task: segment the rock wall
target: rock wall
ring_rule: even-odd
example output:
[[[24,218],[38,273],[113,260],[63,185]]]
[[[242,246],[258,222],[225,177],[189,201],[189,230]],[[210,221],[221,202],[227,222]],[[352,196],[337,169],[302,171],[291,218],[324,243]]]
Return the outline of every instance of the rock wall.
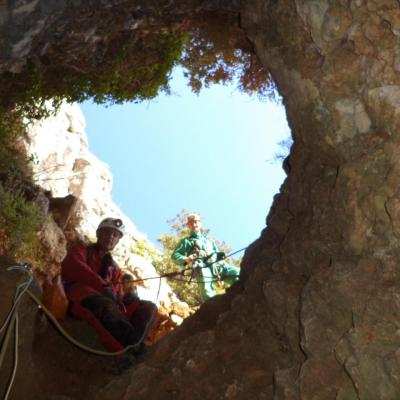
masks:
[[[398,264],[399,256],[399,160],[397,153],[399,145],[397,104],[400,92],[398,54],[400,10],[398,2],[388,1],[315,2],[311,1],[275,2],[258,1],[245,8],[242,20],[264,63],[270,67],[283,95],[295,143],[287,163],[290,170],[284,189],[277,199],[268,220],[268,227],[256,247],[248,257],[247,270],[263,271],[262,286],[270,320],[276,326],[282,341],[288,343],[293,360],[275,369],[275,398],[329,399],[333,398],[394,399],[400,396],[400,384],[394,371],[399,367],[398,346],[399,310],[396,303],[400,288]],[[268,250],[271,242],[275,242],[275,251]],[[287,295],[295,288],[292,296]]]
[[[240,399],[279,400],[372,399],[397,400],[400,395],[399,366],[399,299],[400,291],[399,256],[399,179],[400,175],[398,106],[400,97],[399,65],[400,4],[394,0],[315,1],[311,0],[242,0],[240,4],[240,20],[264,65],[269,67],[283,97],[294,138],[291,154],[285,162],[288,176],[268,215],[268,227],[246,253],[243,264],[241,281],[226,296],[215,298],[205,304],[195,316],[185,321],[180,328],[163,340],[154,352],[132,371],[115,380],[96,394],[101,399]],[[123,5],[104,1],[109,7],[106,16],[116,15]],[[204,6],[224,7],[224,2],[198,2],[199,9]],[[68,36],[69,49],[83,45]],[[170,10],[180,4],[159,2]],[[189,3],[182,12],[187,12],[194,3]]]

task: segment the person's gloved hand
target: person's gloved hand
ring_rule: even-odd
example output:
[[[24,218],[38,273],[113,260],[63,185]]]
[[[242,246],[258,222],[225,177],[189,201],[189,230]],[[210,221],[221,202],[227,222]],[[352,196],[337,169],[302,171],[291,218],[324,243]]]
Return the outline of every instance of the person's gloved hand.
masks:
[[[113,291],[111,287],[107,286],[103,289],[102,295],[116,302],[117,298]]]
[[[191,266],[194,262],[197,257],[196,253],[191,255],[186,258],[185,266],[186,265],[187,265]]]
[[[226,258],[226,254],[223,252],[217,252],[217,261],[220,261],[225,259]]]

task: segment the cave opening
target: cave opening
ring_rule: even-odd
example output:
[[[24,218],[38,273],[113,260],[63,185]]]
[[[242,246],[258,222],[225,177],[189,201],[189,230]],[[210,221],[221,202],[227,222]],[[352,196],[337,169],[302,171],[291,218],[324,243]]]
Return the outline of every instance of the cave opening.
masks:
[[[68,65],[64,62],[56,63],[53,65],[50,59],[33,58],[28,60],[26,69],[19,75],[17,74],[10,79],[10,75],[6,74],[5,87],[11,88],[14,81],[17,90],[12,92],[15,97],[6,99],[8,102],[17,100],[18,95],[22,95],[22,104],[27,98],[34,98],[41,101],[59,97],[60,100],[65,94],[69,100],[81,101],[86,98],[95,98],[100,102],[105,101],[115,98],[117,103],[124,102],[127,87],[122,85],[122,92],[117,92],[117,95],[122,97],[113,97],[116,92],[109,95],[108,89],[112,91],[121,89],[118,85],[122,82],[120,79],[131,68],[133,63],[135,68],[138,67],[135,63],[137,60],[132,61],[136,52],[143,50],[143,42],[130,53],[131,59],[128,55],[117,53],[121,47],[112,48],[116,42],[110,41],[108,51],[95,55],[105,62],[100,66],[96,72],[92,70],[85,72],[85,68],[89,66],[96,68],[100,63],[97,61],[91,65],[92,59],[88,60],[83,59],[78,62]],[[149,64],[154,63],[154,54],[159,51],[160,41],[167,41],[170,48],[169,56],[175,52],[177,43],[174,36],[170,42],[171,37],[166,37],[158,32],[152,37],[147,36],[149,46],[144,49],[149,51],[144,58],[146,62],[144,75],[148,74]],[[211,70],[212,81],[196,79],[192,82],[192,87],[196,88],[200,90],[202,85],[206,86],[223,81],[227,72],[224,68],[220,69],[219,60],[210,61],[218,68]],[[39,120],[46,112],[43,101],[37,108],[37,104],[29,103],[23,111],[28,113],[31,118]],[[144,100],[146,96],[153,97],[154,86],[144,86],[145,90],[134,81],[135,85],[135,90],[139,88],[137,95],[139,100]],[[262,161],[267,165],[269,161],[275,157],[283,157],[281,149],[277,149],[278,154],[265,154]],[[212,318],[205,318],[206,324],[210,324],[219,317],[211,312]],[[268,207],[264,205],[264,211],[261,218],[265,218]],[[250,64],[252,64],[254,54],[251,53]],[[257,183],[256,186],[266,184],[262,181]],[[128,38],[122,38],[126,43],[130,43]],[[233,193],[230,197],[237,197],[237,193]],[[245,85],[248,83],[245,79],[241,84]],[[194,325],[196,331],[203,331]],[[259,194],[258,189],[255,193],[258,198]],[[115,61],[120,68],[115,68]],[[234,64],[228,64],[228,71],[230,66],[234,66]],[[223,312],[217,308],[217,313]],[[229,215],[225,217],[225,221],[229,218]],[[118,70],[117,76],[113,73]],[[245,146],[241,145],[242,152]],[[283,135],[278,141],[284,139]],[[38,254],[43,257],[43,252]],[[111,83],[107,80],[111,77]],[[198,179],[203,179],[199,175]],[[220,186],[216,189],[220,191]],[[82,92],[82,83],[84,90]],[[5,97],[1,98],[5,101]],[[236,178],[232,174],[231,177]],[[228,149],[228,152],[233,151]],[[27,94],[28,97],[23,96]]]
[[[160,273],[175,270],[168,260],[171,253],[171,235],[179,236],[182,232],[172,229],[175,214],[175,223],[187,212],[194,211],[200,214],[210,235],[232,252],[246,247],[257,238],[265,226],[265,219],[273,198],[286,176],[281,165],[291,146],[291,139],[284,108],[279,100],[265,100],[240,92],[233,84],[217,85],[204,89],[198,94],[194,94],[187,85],[182,69],[176,67],[169,82],[172,94],[161,94],[153,100],[137,104],[131,103],[106,107],[88,101],[81,105],[87,124],[86,129],[89,139],[89,150],[109,165],[113,179],[113,200],[135,224],[164,253],[163,262]],[[233,261],[239,265],[242,254],[238,254],[239,258]]]
[[[80,105],[86,120],[86,129],[89,139],[89,149],[98,157],[109,165],[113,176],[113,199],[152,241],[156,242],[159,235],[169,230],[165,222],[183,209],[198,211],[205,219],[214,233],[236,249],[244,246],[254,240],[265,226],[264,219],[274,196],[278,191],[285,175],[281,167],[283,159],[288,155],[290,135],[283,105],[278,102],[260,101],[237,91],[233,85],[207,88],[198,95],[193,94],[187,86],[180,69],[176,69],[170,82],[172,95],[160,95],[153,100],[137,104],[129,103],[107,107],[88,102]],[[220,229],[223,224],[232,225],[227,229],[236,231],[235,226],[240,226],[239,232],[228,234],[226,229]],[[249,192],[247,197],[253,200],[251,207],[243,192]],[[155,227],[151,219],[160,221]],[[229,221],[229,215],[234,215],[233,222]],[[214,228],[213,222],[214,218],[218,220]],[[252,230],[248,225],[256,225]]]
[[[275,103],[268,103],[272,108],[264,113],[280,120],[280,126],[272,128],[273,132],[261,133],[260,126],[269,124],[263,119],[261,110],[257,118],[240,121],[240,111],[249,107],[249,102],[261,109],[257,97],[267,100],[278,96],[275,85],[268,71],[262,66],[244,32],[239,26],[236,13],[211,13],[207,12],[190,20],[175,22],[166,22],[165,28],[154,27],[136,32],[120,32],[105,43],[97,43],[95,53],[69,64],[49,57],[32,57],[27,59],[24,68],[17,74],[6,73],[3,78],[5,89],[9,88],[12,95],[2,97],[3,106],[18,103],[23,116],[36,120],[48,115],[48,101],[52,101],[55,108],[63,100],[80,102],[91,99],[97,104],[118,105],[131,100],[144,104],[146,100],[155,98],[158,93],[173,94],[174,90],[169,83],[170,70],[178,64],[193,93],[197,95],[214,90],[216,84],[222,84],[226,94],[219,93],[219,104],[215,103],[213,110],[228,117],[228,122],[220,123],[215,116],[209,127],[187,122],[186,133],[178,133],[178,137],[184,135],[190,138],[185,144],[190,145],[182,149],[182,154],[192,157],[193,168],[182,178],[184,182],[205,182],[192,197],[200,200],[191,204],[187,195],[195,190],[191,187],[173,188],[173,196],[180,200],[167,213],[156,215],[163,207],[148,201],[163,192],[163,201],[173,203],[165,194],[169,176],[162,182],[145,182],[140,186],[152,189],[145,197],[145,207],[139,207],[132,219],[137,220],[142,217],[141,208],[146,210],[147,220],[153,218],[164,222],[182,208],[192,209],[204,215],[207,223],[214,233],[234,249],[242,248],[256,239],[265,225],[262,221],[284,176],[278,165],[287,154],[290,141],[284,110]],[[251,194],[250,198],[261,199],[257,205],[248,203],[247,209],[253,212],[257,208],[258,227],[251,232],[243,233],[246,227],[255,225],[255,217],[238,212],[248,201],[241,196],[245,193]],[[211,167],[208,176],[217,176],[223,166],[219,179],[212,181],[206,176],[198,173],[197,165],[210,164],[212,159],[220,160]],[[116,157],[118,161],[130,159],[133,145],[121,147]],[[184,162],[175,154],[160,160],[163,165],[170,165],[172,160],[179,168]],[[122,187],[118,192],[125,191],[128,181],[136,181],[137,177],[128,176],[124,179],[116,179],[116,184]],[[212,210],[202,210],[201,204],[208,205],[210,195],[221,203]],[[237,104],[223,105],[228,97],[242,96],[242,106]],[[219,231],[218,226],[228,225],[227,220],[242,228],[236,236],[227,235],[240,230],[234,227]],[[195,146],[205,145],[197,154],[190,156],[190,146],[194,137],[197,142]],[[254,165],[257,159],[258,163],[253,170],[253,175],[239,176],[250,165]],[[100,137],[114,138],[116,126],[112,126],[107,133],[100,133]],[[40,176],[35,182],[64,178]],[[150,234],[153,241],[163,232],[159,230]],[[125,172],[142,169],[138,166],[125,168]],[[203,108],[204,119],[210,119],[211,108],[207,113]],[[270,140],[275,133],[275,143],[260,141],[266,138]],[[205,132],[214,139],[201,140]],[[269,188],[269,193],[260,193],[260,187]],[[240,127],[243,133],[239,135],[231,132]],[[149,231],[145,224],[138,222],[142,230]],[[143,194],[136,192],[130,195],[137,199]],[[121,200],[117,198],[116,202],[129,204],[129,200]],[[219,149],[212,148],[218,137]],[[106,145],[106,153],[111,154],[110,145]],[[136,154],[145,154],[147,150],[141,149]],[[244,101],[242,95],[254,96]],[[219,199],[216,194],[222,193],[226,197]],[[153,103],[147,103],[147,108],[152,107]],[[192,136],[188,131],[196,129]],[[150,144],[150,152],[156,148]],[[271,177],[276,178],[271,186]],[[134,55],[141,54],[140,60]],[[146,132],[138,136],[146,137]],[[175,114],[180,118],[178,109]],[[191,163],[186,159],[186,166]],[[235,215],[234,222],[230,215]]]

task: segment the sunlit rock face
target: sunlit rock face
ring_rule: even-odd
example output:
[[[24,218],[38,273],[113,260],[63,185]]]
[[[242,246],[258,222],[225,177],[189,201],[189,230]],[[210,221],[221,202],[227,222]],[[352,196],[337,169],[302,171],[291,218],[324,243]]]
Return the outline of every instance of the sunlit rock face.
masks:
[[[292,152],[285,164],[288,176],[268,215],[268,227],[246,253],[242,269],[242,282],[224,297],[212,299],[132,370],[85,398],[120,399],[256,399],[262,400],[398,399],[400,395],[399,322],[400,273],[399,230],[400,207],[399,196],[400,162],[399,156],[399,48],[400,6],[395,0],[357,0],[345,2],[298,0],[268,1],[261,0],[245,1],[241,2],[240,20],[264,65],[269,67],[283,97],[294,138]],[[106,10],[104,1],[95,25],[102,26],[116,16],[129,2],[121,2]],[[69,54],[80,53],[86,42],[65,33],[64,38]],[[41,48],[49,60],[62,58],[63,47],[50,46]],[[25,57],[22,53],[14,59],[5,55],[4,68],[10,68]],[[45,43],[37,40],[29,51],[40,59],[39,45]],[[224,2],[203,2],[209,7],[224,8]],[[177,4],[172,1],[158,4],[173,9]],[[8,35],[8,46],[20,43]],[[46,393],[59,394],[49,385]],[[40,18],[33,18],[32,24],[40,25]],[[107,23],[108,34],[113,25]]]
[[[137,278],[156,277],[157,273],[149,260],[135,253],[136,243],[141,242],[157,255],[157,251],[147,239],[145,235],[139,232],[132,221],[116,206],[111,197],[112,183],[112,176],[108,166],[89,151],[88,141],[85,129],[85,119],[78,105],[63,104],[56,114],[46,119],[30,123],[27,136],[22,143],[28,158],[32,158],[33,178],[36,183],[49,193],[50,202],[49,209],[59,227],[65,231],[69,241],[77,240],[96,241],[95,232],[100,220],[109,216],[122,219],[126,227],[126,232],[114,251],[116,259],[121,267],[127,269]],[[182,317],[186,316],[189,310],[185,304],[180,303],[167,284],[156,279],[138,282],[138,293],[141,298],[156,301],[160,304],[161,320],[163,328],[154,335],[160,336],[182,321]],[[42,233],[42,241],[46,242],[50,251],[57,253],[53,260],[54,266],[51,272],[56,273],[66,252],[65,239],[57,243],[57,239],[50,228],[57,224],[49,220]]]
[[[51,193],[51,197],[60,198],[72,195],[80,200],[73,211],[79,218],[78,224],[75,228],[82,237],[94,239],[96,229],[101,219],[107,216],[112,216],[123,219],[128,233],[120,242],[133,245],[135,241],[147,240],[144,234],[140,233],[134,225],[113,202],[111,197],[112,185],[112,175],[107,164],[101,161],[89,151],[87,136],[85,130],[85,119],[78,105],[63,104],[56,116],[51,117],[30,124],[28,137],[25,143],[25,151],[32,160],[34,182]]]

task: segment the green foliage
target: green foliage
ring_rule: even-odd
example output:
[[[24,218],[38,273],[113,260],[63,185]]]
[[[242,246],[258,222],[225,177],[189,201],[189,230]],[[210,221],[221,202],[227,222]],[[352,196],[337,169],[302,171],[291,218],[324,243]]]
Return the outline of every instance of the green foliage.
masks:
[[[31,258],[32,254],[36,252],[39,244],[38,242],[37,233],[43,220],[43,216],[34,203],[28,201],[22,192],[9,192],[0,187],[0,219],[1,233],[6,243],[6,252],[16,253],[23,257],[27,257]]]
[[[269,73],[260,62],[246,37],[235,21],[214,14],[197,21],[186,44],[180,64],[185,68],[185,75],[189,80],[189,85],[195,93],[199,93],[202,88],[215,84],[235,83],[238,90],[249,95],[256,95],[262,100],[276,100],[277,94],[275,85]]]
[[[195,93],[199,93],[201,89],[217,83],[221,84],[234,83],[239,90],[250,95],[256,95],[262,99],[275,99],[276,93],[275,86],[268,72],[259,61],[252,46],[239,26],[236,18],[214,14],[197,17],[185,25],[186,32],[143,32],[140,36],[136,33],[122,32],[112,38],[97,59],[83,58],[72,63],[65,62],[61,56],[50,63],[45,59],[36,58],[28,59],[25,69],[17,74],[10,72],[4,73],[0,78],[0,104],[13,107],[17,105],[22,114],[38,119],[48,116],[51,109],[56,109],[64,99],[70,102],[80,102],[90,99],[97,103],[108,104],[118,104],[128,101],[138,102],[156,97],[162,91],[170,93],[169,83],[170,75],[174,66],[179,65],[183,67],[190,86]],[[48,101],[52,101],[52,106],[48,108]]]
[[[143,32],[140,36],[136,33],[122,32],[111,39],[98,59],[86,58],[70,63],[65,62],[61,56],[50,63],[45,59],[32,58],[27,60],[26,66],[23,71],[17,74],[10,72],[4,73],[0,78],[0,103],[9,106],[18,105],[23,112],[31,118],[42,118],[48,115],[47,101],[51,101],[54,109],[65,99],[70,102],[80,102],[90,99],[97,103],[110,104],[132,101],[138,102],[156,97],[162,91],[169,93],[169,81],[171,72],[174,66],[179,65],[183,67],[190,86],[195,93],[199,93],[201,89],[217,83],[221,84],[234,83],[239,90],[250,95],[256,95],[262,99],[276,99],[276,89],[268,71],[262,65],[256,55],[252,46],[239,26],[236,18],[214,14],[197,17],[185,25],[186,32],[177,33]]]
[[[130,43],[128,39],[119,41],[109,46],[109,51],[101,65],[71,69],[70,65],[44,65],[30,60],[22,74],[9,74],[3,78],[4,85],[15,83],[9,90],[13,89],[13,104],[17,104],[22,112],[32,118],[42,118],[48,116],[48,108],[46,102],[51,101],[56,109],[64,99],[70,102],[80,102],[90,99],[97,103],[106,104],[118,104],[128,101],[141,101],[154,98],[161,91],[170,92],[168,83],[173,66],[177,64],[182,53],[184,44],[187,38],[184,34],[160,33],[147,36],[140,41]]]
[[[15,143],[18,136],[24,133],[25,127],[20,113],[16,112],[0,113],[0,247],[3,252],[16,255],[26,260],[33,257],[39,247],[39,242],[37,233],[43,220],[43,216],[37,205],[32,201],[36,194],[35,189],[27,178],[30,172],[28,167],[27,160],[15,147]]]
[[[15,112],[0,112],[0,183],[12,190],[14,185],[18,187],[20,182],[29,174],[29,170],[27,162],[28,160],[20,153],[16,147],[17,137],[25,133],[25,126],[19,113]]]
[[[2,155],[5,155],[12,142],[21,131],[23,127],[20,116],[15,113],[6,113],[0,111],[0,151],[3,151]]]
[[[64,82],[71,88],[66,93],[71,101],[82,101],[92,98],[95,103],[119,104],[128,101],[140,101],[156,97],[160,90],[168,92],[169,88],[168,83],[171,71],[181,55],[185,39],[185,35],[162,34],[147,38],[146,49],[148,61],[135,66],[134,58],[138,57],[137,53],[131,53],[129,48],[125,46],[114,60],[89,78],[82,76],[74,82]]]
[[[153,247],[148,244],[149,243],[143,240],[139,240],[141,241],[135,241],[134,243],[129,249],[132,253],[144,258],[148,260],[154,264],[152,265],[154,265],[160,261],[160,256],[161,258],[160,252],[158,251]]]

